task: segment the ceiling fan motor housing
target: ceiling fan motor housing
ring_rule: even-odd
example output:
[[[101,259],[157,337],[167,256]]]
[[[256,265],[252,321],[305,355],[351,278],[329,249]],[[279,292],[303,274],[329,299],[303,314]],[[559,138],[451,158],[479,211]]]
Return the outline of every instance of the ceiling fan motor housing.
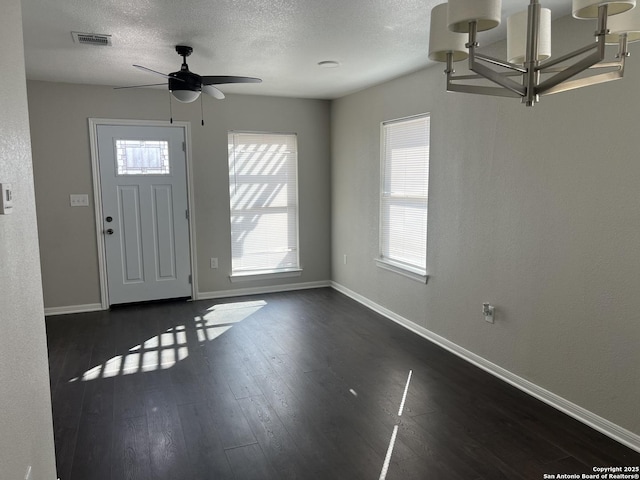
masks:
[[[201,92],[202,81],[200,76],[188,71],[180,71],[169,74],[170,77],[168,82],[170,91],[184,90]]]

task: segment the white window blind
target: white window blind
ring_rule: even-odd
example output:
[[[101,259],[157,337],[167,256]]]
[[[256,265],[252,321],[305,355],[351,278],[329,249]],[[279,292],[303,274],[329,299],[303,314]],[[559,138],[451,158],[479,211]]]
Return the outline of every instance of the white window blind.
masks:
[[[382,123],[382,178],[380,210],[380,260],[421,275],[426,275],[428,186],[430,134],[430,116],[427,114],[418,116]]]
[[[297,158],[297,138],[295,134],[281,134],[228,132],[229,161],[230,211],[232,246],[232,275],[249,275],[287,271],[299,268],[298,239]]]

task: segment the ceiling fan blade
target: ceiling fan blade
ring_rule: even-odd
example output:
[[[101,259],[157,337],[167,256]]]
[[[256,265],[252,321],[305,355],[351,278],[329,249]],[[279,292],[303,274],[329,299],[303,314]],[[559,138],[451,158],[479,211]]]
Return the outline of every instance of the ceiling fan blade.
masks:
[[[167,85],[166,81],[165,83],[150,84],[140,85],[130,86],[114,87],[114,89],[119,89],[138,88],[155,86],[159,86],[163,85],[165,86]]]
[[[203,83],[202,87],[202,91],[211,96],[212,96],[217,99],[224,99],[225,97],[224,93],[215,87],[211,85],[204,85]]]
[[[132,65],[135,67],[140,69],[154,74],[159,75],[168,79],[172,79],[180,81],[185,81],[181,79],[174,76],[173,76],[156,71],[140,65]]]
[[[260,83],[263,81],[259,78],[250,77],[232,76],[201,76],[202,84],[205,85],[230,84],[231,83]]]

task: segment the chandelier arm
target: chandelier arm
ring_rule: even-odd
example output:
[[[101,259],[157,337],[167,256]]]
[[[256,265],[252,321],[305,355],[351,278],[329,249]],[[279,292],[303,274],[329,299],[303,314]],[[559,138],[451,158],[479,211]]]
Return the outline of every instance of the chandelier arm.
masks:
[[[588,67],[592,69],[614,68],[614,71],[594,75],[570,81],[566,81],[558,85],[547,90],[544,94],[548,95],[576,89],[583,87],[607,82],[623,78],[626,58],[629,56],[628,47],[628,39],[626,34],[620,36],[619,43],[619,48],[617,56],[619,60],[615,62],[600,62]],[[555,70],[555,68],[551,68],[547,71]]]
[[[623,70],[621,67],[619,70],[600,74],[565,82],[547,90],[541,95],[549,95],[572,90],[584,87],[607,82],[619,79],[623,77]]]
[[[590,69],[599,69],[610,68],[621,69],[621,61],[617,61],[615,62],[601,62],[591,66]],[[451,77],[451,79],[456,81],[461,80],[478,80],[486,78],[478,74],[469,74],[465,75],[456,75]],[[551,67],[541,73],[549,74],[547,73],[557,73],[562,72],[569,67]],[[505,76],[511,77],[522,76],[522,73],[518,72],[509,71],[505,72],[500,72],[500,75]]]
[[[590,67],[590,69],[612,68],[614,68],[618,70],[624,70],[624,59],[622,59],[616,62],[604,62],[596,64]]]
[[[477,39],[478,26],[477,21],[469,21],[468,42],[465,46],[468,48],[468,69],[480,75],[490,81],[510,91],[515,93],[519,96],[524,96],[526,93],[524,86],[506,77],[484,65],[476,61],[476,49],[479,45]],[[478,60],[486,60],[491,58],[483,55],[479,55]],[[506,62],[495,60],[502,64]],[[488,93],[490,96],[494,93]],[[480,88],[478,85],[474,87]]]
[[[603,60],[604,56],[604,51],[605,43],[601,42],[597,51],[580,61],[568,67],[562,71],[557,73],[552,77],[542,82],[535,87],[536,94],[544,94],[549,90],[557,86],[566,81],[570,78],[588,69]]]
[[[584,54],[599,47],[599,43],[595,42],[591,44],[581,48],[557,58],[551,59],[541,62],[537,69],[543,73],[548,68],[576,57]]]
[[[470,57],[469,68],[473,71],[490,81],[499,85],[515,93],[520,96],[524,96],[526,94],[525,87],[509,78],[477,62],[472,58],[473,56],[472,49],[470,49]]]
[[[522,95],[501,87],[490,87],[471,85],[461,85],[453,83],[454,78],[447,78],[447,91],[452,92],[456,92],[476,94],[515,98],[521,98]]]
[[[538,84],[535,88],[535,94],[542,94],[568,80],[568,79],[602,61],[605,56],[605,35],[608,33],[607,26],[608,4],[598,6],[598,25],[595,34],[596,37],[595,50],[592,54],[561,72],[556,74],[552,77]]]
[[[527,71],[524,67],[492,57],[481,54],[475,53],[475,59],[479,60],[509,69],[517,72],[524,73]]]
[[[616,62],[600,62],[590,67],[591,69],[614,68],[617,70],[605,73],[593,75],[571,81],[567,81],[547,90],[544,94],[548,95],[562,92],[611,81],[623,78],[626,58],[629,55],[627,51],[627,35],[622,35],[619,41],[619,51],[618,56],[619,60]]]
[[[621,61],[616,61],[614,62],[600,62],[589,67],[589,69],[598,69],[611,68],[620,69],[621,65]],[[550,68],[541,73],[545,74],[562,72],[570,67],[550,67]]]
[[[454,84],[453,81],[461,79],[480,79],[485,78],[480,75],[468,75],[456,77],[452,74],[456,73],[453,67],[453,53],[448,51],[447,55],[446,68],[444,72],[446,75],[446,79],[447,91],[452,91],[465,93],[469,93],[498,96],[517,98],[521,96],[519,93],[516,93],[501,87],[488,87],[469,85]],[[511,72],[505,72],[511,75],[520,75],[519,73]]]
[[[486,78],[478,74],[468,74],[464,75],[459,75],[451,76],[451,79],[456,81],[465,80],[478,80]],[[516,72],[501,72],[499,75],[512,77],[517,76],[522,76],[522,73]]]

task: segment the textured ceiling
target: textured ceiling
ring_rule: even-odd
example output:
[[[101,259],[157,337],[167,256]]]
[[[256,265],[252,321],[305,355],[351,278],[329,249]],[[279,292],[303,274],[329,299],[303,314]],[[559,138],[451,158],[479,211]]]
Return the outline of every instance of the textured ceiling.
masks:
[[[429,65],[427,56],[430,14],[431,8],[443,0],[144,0],[22,0],[27,78],[36,80],[120,86],[163,82],[162,78],[135,69],[131,65],[138,64],[166,73],[178,70],[182,61],[173,48],[180,43],[195,48],[188,61],[191,70],[201,75],[236,75],[261,77],[263,84],[220,86],[224,92],[311,98],[336,98]],[[112,35],[112,47],[102,47],[74,44],[71,31]],[[542,5],[553,9],[554,18],[568,14],[572,5],[569,0],[542,0]],[[509,14],[526,8],[528,0],[503,0],[503,14]],[[500,29],[482,33],[480,39],[485,44],[504,36],[504,22]],[[341,63],[338,68],[320,68],[317,63],[332,59]]]

